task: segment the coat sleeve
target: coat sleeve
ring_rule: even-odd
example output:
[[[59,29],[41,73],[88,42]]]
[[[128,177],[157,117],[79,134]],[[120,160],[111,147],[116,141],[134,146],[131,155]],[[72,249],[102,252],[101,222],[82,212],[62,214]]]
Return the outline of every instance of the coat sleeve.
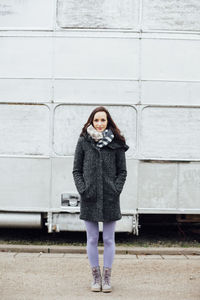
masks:
[[[84,192],[85,188],[85,184],[83,176],[83,166],[84,152],[82,148],[82,140],[80,136],[79,138],[76,147],[75,152],[73,166],[73,170],[72,172],[75,184],[77,189],[79,193],[80,194],[82,194]]]
[[[117,150],[116,157],[117,173],[117,177],[115,181],[115,185],[118,192],[121,193],[125,182],[126,180],[127,174],[126,161],[125,154],[125,150],[122,148],[118,149]]]

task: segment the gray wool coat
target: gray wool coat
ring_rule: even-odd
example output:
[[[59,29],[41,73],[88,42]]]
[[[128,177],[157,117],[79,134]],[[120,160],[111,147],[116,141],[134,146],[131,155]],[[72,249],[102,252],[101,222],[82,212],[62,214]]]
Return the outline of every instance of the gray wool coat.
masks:
[[[80,204],[80,219],[84,220],[101,222],[108,221],[112,221],[121,219],[120,200],[120,194],[122,191],[126,178],[127,174],[125,154],[129,147],[124,143],[118,141],[114,138],[108,145],[101,148],[97,147],[95,142],[87,132],[84,136],[79,137],[76,147],[74,159],[73,170],[72,171],[76,187],[81,197]]]

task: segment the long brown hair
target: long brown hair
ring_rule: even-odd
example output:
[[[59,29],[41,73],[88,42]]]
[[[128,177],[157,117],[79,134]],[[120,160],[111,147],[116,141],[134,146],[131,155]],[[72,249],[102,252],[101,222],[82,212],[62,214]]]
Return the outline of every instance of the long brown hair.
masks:
[[[93,121],[94,117],[97,112],[102,112],[102,111],[106,113],[108,122],[107,127],[109,129],[111,129],[116,139],[125,143],[125,139],[123,135],[122,137],[120,130],[119,129],[113,120],[109,112],[105,107],[101,106],[96,108],[91,112],[91,113],[87,121],[82,129],[80,136],[84,136],[85,135],[87,131],[87,127],[92,124],[93,126]]]

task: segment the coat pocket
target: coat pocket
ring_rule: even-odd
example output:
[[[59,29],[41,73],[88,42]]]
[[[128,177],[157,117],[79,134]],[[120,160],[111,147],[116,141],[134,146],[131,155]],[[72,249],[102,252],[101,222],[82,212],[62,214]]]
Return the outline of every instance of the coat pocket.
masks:
[[[96,192],[96,185],[89,184],[88,186],[86,183],[86,187],[84,191],[81,195],[81,199],[84,201],[88,201],[95,202],[96,200],[97,193]]]
[[[104,185],[104,194],[105,198],[112,200],[115,200],[119,195],[121,193],[117,191],[119,190],[117,190],[115,185],[114,180],[108,179],[106,180],[105,178]]]
[[[114,187],[114,190],[117,195],[120,195],[121,192],[117,190],[115,183],[113,183]]]

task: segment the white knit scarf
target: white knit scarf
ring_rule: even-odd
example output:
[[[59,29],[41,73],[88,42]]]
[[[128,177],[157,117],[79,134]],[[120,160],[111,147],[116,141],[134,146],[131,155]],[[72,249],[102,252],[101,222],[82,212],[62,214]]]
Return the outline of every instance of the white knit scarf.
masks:
[[[99,132],[91,125],[87,127],[87,131],[90,136],[97,142],[97,147],[101,148],[107,145],[113,140],[114,136],[114,135],[111,129],[107,129],[102,132]]]

